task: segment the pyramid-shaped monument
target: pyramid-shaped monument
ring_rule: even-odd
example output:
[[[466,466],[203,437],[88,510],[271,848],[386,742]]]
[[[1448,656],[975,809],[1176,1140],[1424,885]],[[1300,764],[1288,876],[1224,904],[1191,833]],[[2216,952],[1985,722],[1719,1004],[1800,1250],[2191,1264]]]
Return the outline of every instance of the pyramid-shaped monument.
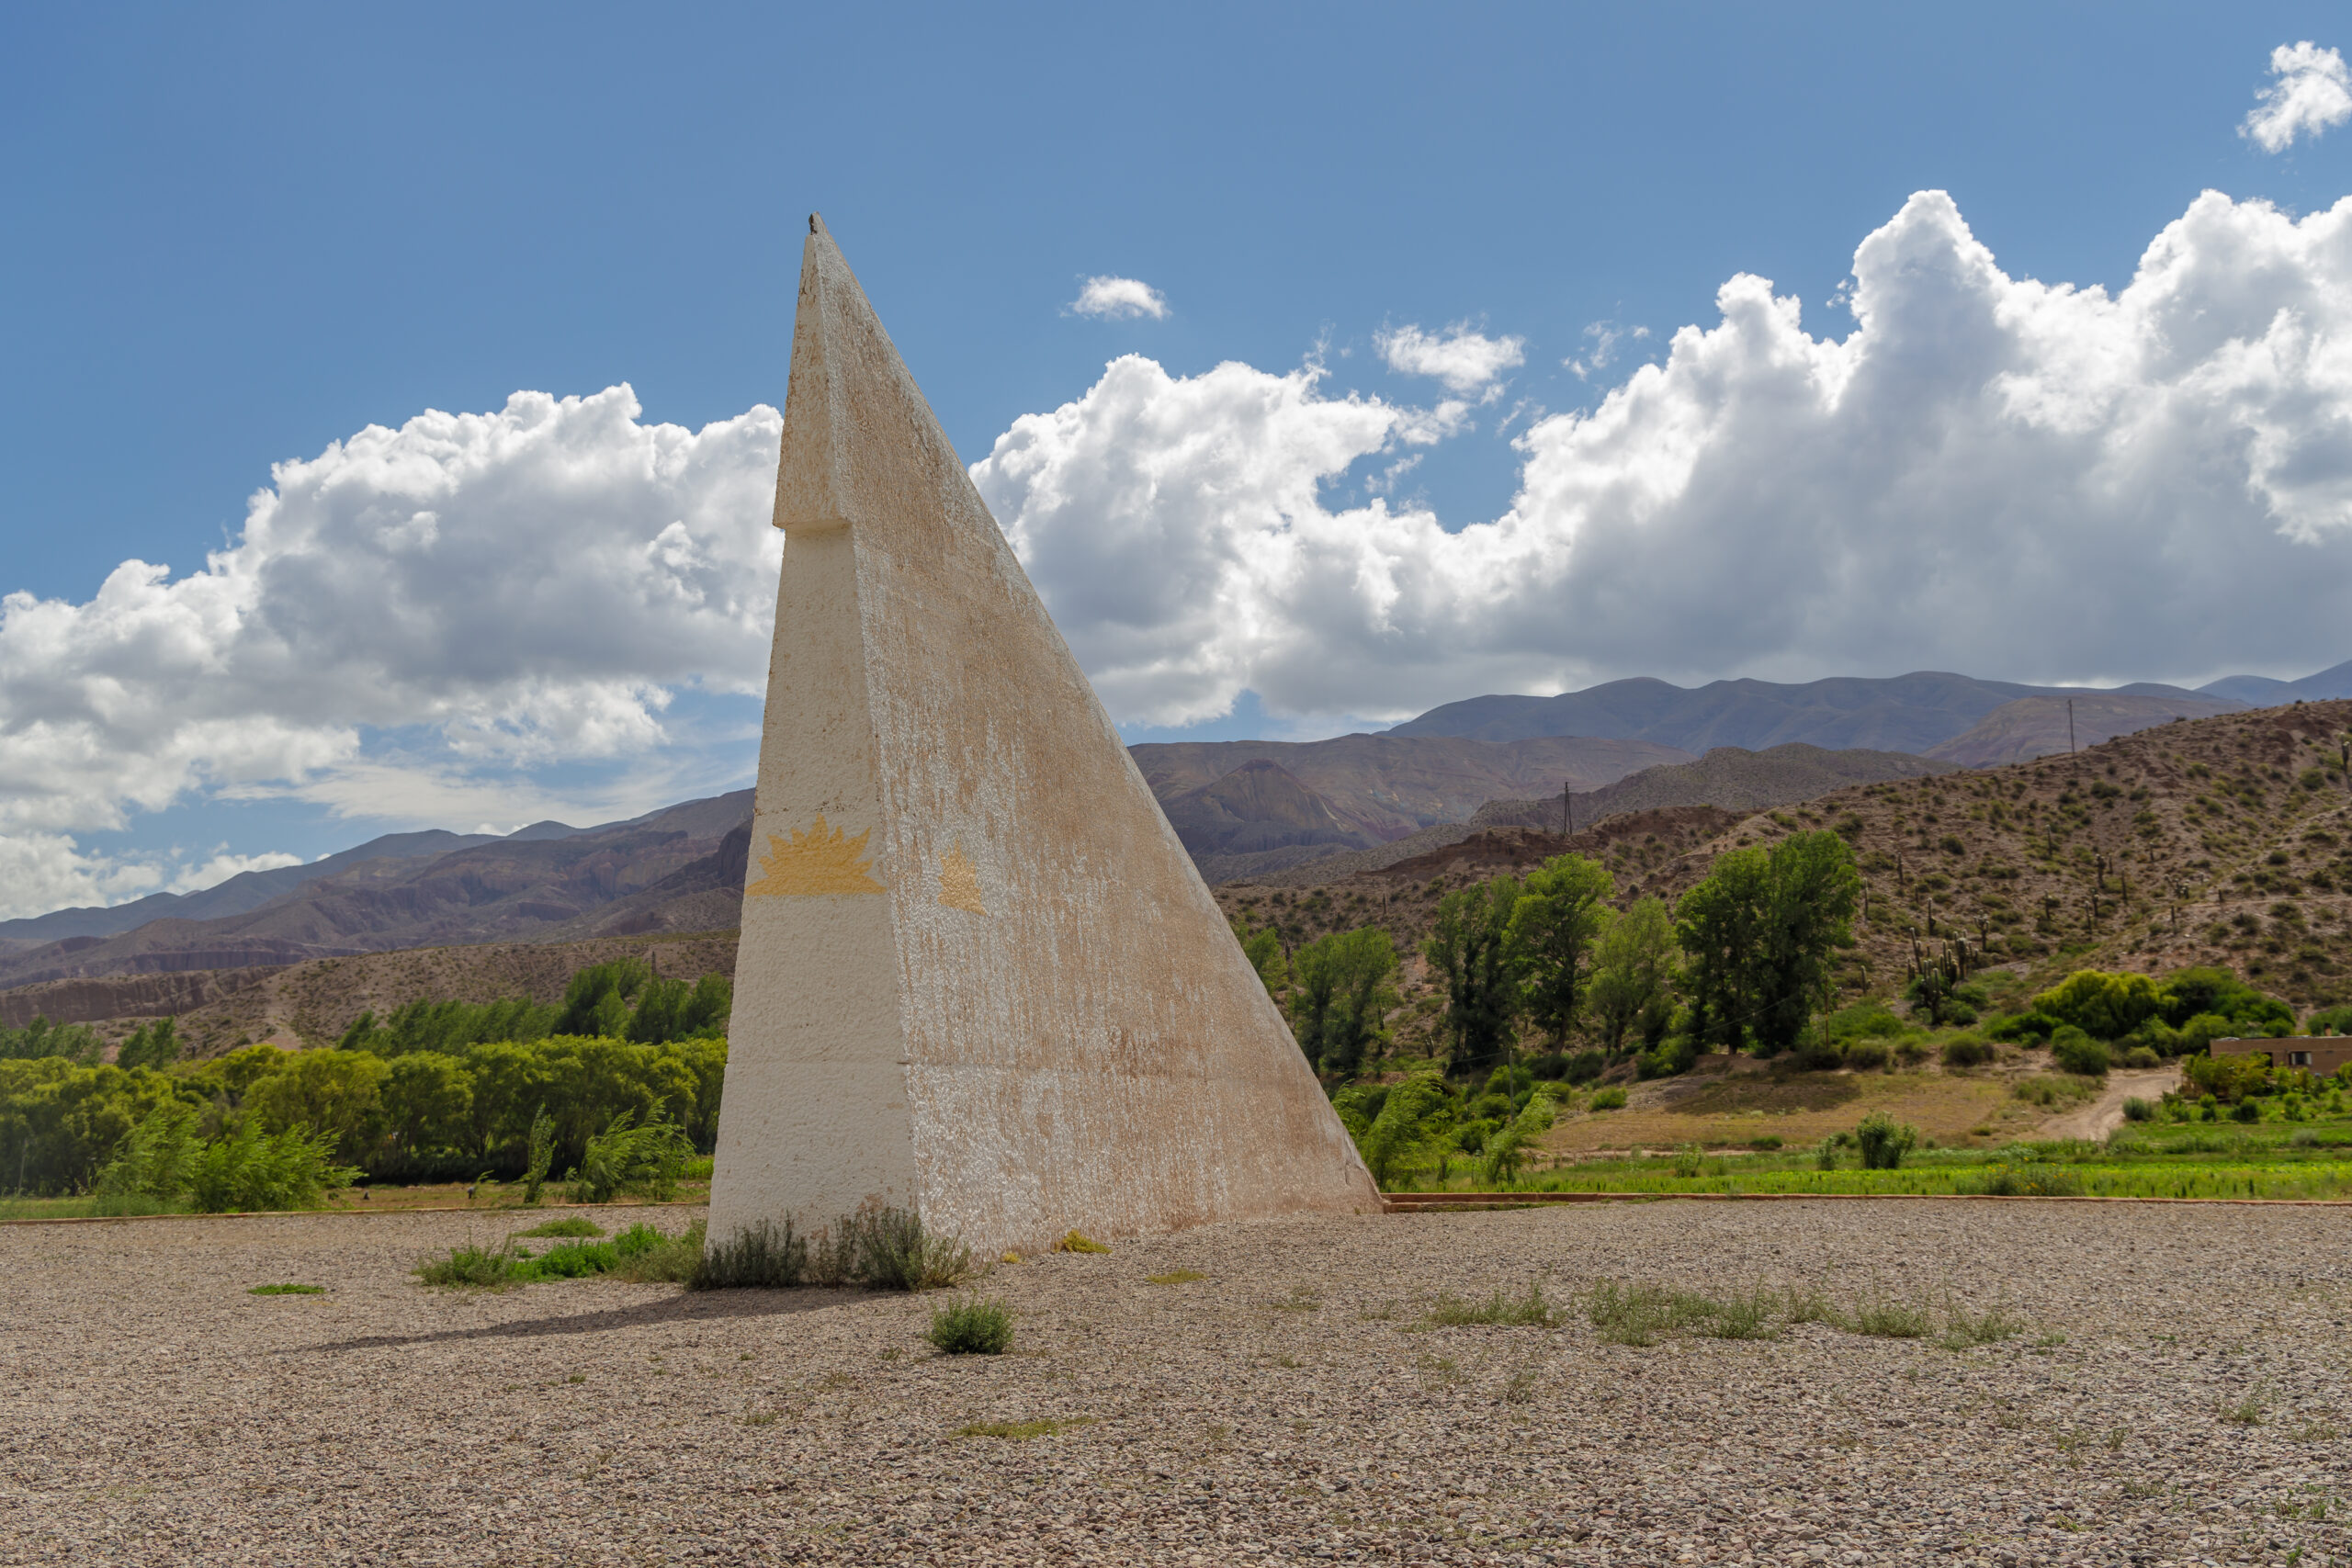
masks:
[[[709,1227],[715,1239],[789,1216],[804,1232],[875,1201],[917,1212],[927,1224],[982,1248],[1036,1248],[1073,1228],[1111,1236],[1288,1213],[1378,1211],[1378,1193],[1316,1079],[831,237],[813,217],[804,254],[774,519],[786,534]]]

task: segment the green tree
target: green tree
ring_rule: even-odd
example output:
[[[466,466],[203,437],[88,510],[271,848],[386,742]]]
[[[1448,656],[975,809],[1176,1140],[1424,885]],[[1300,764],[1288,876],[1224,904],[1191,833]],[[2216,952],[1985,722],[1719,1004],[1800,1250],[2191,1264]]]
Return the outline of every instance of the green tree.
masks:
[[[1691,1035],[1703,1046],[1735,1050],[1746,1043],[1747,1025],[1758,1011],[1755,994],[1762,926],[1769,899],[1769,855],[1763,849],[1735,849],[1718,858],[1707,876],[1682,896],[1675,908],[1675,935],[1687,962],[1686,981],[1691,1004]]]
[[[412,1158],[438,1150],[462,1150],[468,1143],[472,1105],[473,1075],[460,1059],[442,1053],[419,1051],[403,1054],[390,1063],[378,1090],[383,1122],[396,1153]]]
[[[1443,1025],[1452,1039],[1452,1055],[1457,1069],[1487,1068],[1501,1056],[1508,1043],[1519,998],[1508,961],[1509,929],[1521,889],[1514,877],[1499,876],[1481,886],[1450,891],[1440,901],[1431,935],[1424,942],[1424,956],[1445,988],[1446,1005]]]
[[[1679,970],[1673,920],[1664,903],[1656,897],[1644,897],[1622,916],[1605,924],[1594,946],[1593,969],[1588,1000],[1604,1046],[1612,1055],[1625,1048],[1629,1039],[1639,1048],[1653,1048],[1665,1037],[1672,1017]]]
[[[1529,875],[1509,921],[1507,946],[1510,963],[1520,986],[1521,1005],[1530,1020],[1548,1033],[1555,1048],[1564,1045],[1582,1007],[1597,940],[1613,915],[1607,902],[1616,892],[1612,875],[1600,864],[1578,853],[1553,858]]]
[[[1377,1185],[1386,1189],[1430,1141],[1450,1129],[1453,1094],[1443,1080],[1432,1073],[1417,1074],[1390,1088],[1376,1116],[1359,1142],[1359,1150]]]
[[[2033,1008],[2062,1024],[2075,1026],[2095,1040],[2119,1041],[2164,1010],[2165,998],[2155,982],[2147,975],[2132,972],[2111,973],[2086,969],[2073,973],[2055,987],[2034,996]]]
[[[1676,933],[1689,959],[1694,1035],[1704,1043],[1735,1048],[1745,1041],[1761,1055],[1773,1055],[1794,1044],[1830,994],[1834,952],[1851,943],[1850,924],[1861,885],[1850,847],[1838,835],[1826,830],[1793,834],[1769,849],[1739,849],[1719,858],[1708,877],[1684,896],[1677,910]]]
[[[1291,979],[1290,968],[1283,953],[1278,931],[1272,926],[1252,929],[1245,918],[1233,920],[1234,935],[1268,993],[1280,1005]]]
[[[136,1028],[121,1043],[117,1051],[116,1065],[127,1070],[133,1067],[164,1068],[176,1061],[179,1052],[175,1018],[166,1017]]]
[[[390,1069],[385,1062],[368,1054],[321,1049],[291,1054],[282,1070],[256,1081],[245,1096],[246,1112],[271,1134],[306,1128],[326,1138],[348,1158],[363,1157],[379,1130],[379,1089]]]
[[[1303,1051],[1326,1074],[1351,1075],[1361,1066],[1368,1043],[1378,1038],[1386,1012],[1397,999],[1389,981],[1399,966],[1389,931],[1378,927],[1367,927],[1343,933],[1332,933],[1300,948],[1294,961],[1295,983],[1291,998],[1293,1027]]]
[[[554,1035],[623,1038],[631,1021],[628,1003],[652,977],[650,966],[645,961],[629,957],[576,971],[568,985],[560,1013],[550,1032]]]

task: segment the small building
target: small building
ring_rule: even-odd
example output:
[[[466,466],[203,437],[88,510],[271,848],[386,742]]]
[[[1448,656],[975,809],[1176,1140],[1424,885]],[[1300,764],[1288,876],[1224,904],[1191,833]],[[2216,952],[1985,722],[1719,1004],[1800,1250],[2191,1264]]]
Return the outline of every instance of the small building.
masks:
[[[2275,1069],[2304,1071],[2324,1078],[2352,1062],[2352,1036],[2332,1035],[2270,1038],[2222,1038],[2211,1041],[2209,1050],[2214,1056],[2262,1055],[2267,1056]]]

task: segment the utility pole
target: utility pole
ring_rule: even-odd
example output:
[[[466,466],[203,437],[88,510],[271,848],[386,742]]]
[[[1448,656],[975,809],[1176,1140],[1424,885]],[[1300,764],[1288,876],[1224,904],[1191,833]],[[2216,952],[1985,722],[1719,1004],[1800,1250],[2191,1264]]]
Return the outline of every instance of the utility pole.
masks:
[[[1564,781],[1563,795],[1563,827],[1562,837],[1566,839],[1573,836],[1572,789],[1572,781]]]
[[[2076,754],[2075,735],[2074,717],[2074,702],[2070,697],[2066,702],[2069,730],[2069,748],[2070,759]]]

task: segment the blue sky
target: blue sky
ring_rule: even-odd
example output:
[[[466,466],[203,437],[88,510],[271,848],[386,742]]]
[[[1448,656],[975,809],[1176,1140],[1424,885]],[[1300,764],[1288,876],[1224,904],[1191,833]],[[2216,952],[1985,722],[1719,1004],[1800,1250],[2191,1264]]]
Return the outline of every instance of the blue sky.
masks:
[[[2278,152],[2241,133],[2273,50],[2341,46],[2340,9],[2312,6],[20,7],[0,20],[0,176],[12,243],[0,248],[0,589],[67,608],[0,655],[0,836],[15,835],[17,903],[125,897],[271,852],[309,856],[397,827],[621,814],[747,779],[755,708],[742,681],[698,673],[764,637],[758,586],[640,664],[547,652],[565,640],[560,605],[489,639],[477,668],[417,645],[471,641],[401,609],[333,693],[295,693],[307,646],[282,637],[283,706],[250,670],[213,677],[195,641],[109,645],[192,661],[191,685],[153,696],[159,713],[218,704],[202,724],[152,743],[67,736],[119,666],[77,663],[71,641],[120,563],[167,565],[177,582],[236,543],[274,465],[429,411],[494,416],[520,390],[583,399],[626,383],[636,426],[703,430],[781,403],[802,219],[821,209],[1106,699],[1134,734],[1317,733],[1493,689],[1542,689],[1653,671],[1685,682],[1737,674],[1889,673],[1932,661],[2017,679],[2208,679],[2240,668],[2292,676],[2352,654],[2318,630],[2233,644],[2141,637],[2165,595],[2202,592],[2218,619],[2264,619],[2263,583],[2149,580],[2082,640],[2027,636],[1972,609],[1971,562],[1946,552],[1998,496],[1907,545],[1912,573],[1948,578],[1954,630],[1939,641],[1900,631],[1917,609],[1851,626],[1817,606],[1670,646],[1613,625],[1659,587],[1694,539],[1846,560],[1848,545],[1809,532],[1808,507],[1898,531],[1916,513],[1900,485],[1801,484],[1727,433],[1724,471],[1758,478],[1760,521],[1690,522],[1679,556],[1605,549],[1611,494],[1589,476],[1627,457],[1591,414],[1676,333],[1724,321],[1719,290],[1754,274],[1802,304],[1802,333],[1842,340],[1856,321],[1833,304],[1867,236],[1892,253],[1966,238],[2014,279],[2103,287],[2113,296],[2207,188],[2236,203],[2199,232],[2233,233],[2263,200],[2286,220],[2352,195],[2352,130],[2311,127]],[[1141,355],[1131,390],[1213,429],[1251,399],[1346,451],[1336,466],[1249,470],[1268,502],[1353,540],[1403,526],[1474,538],[1536,491],[1616,576],[1549,602],[1591,640],[1547,631],[1544,604],[1504,604],[1466,632],[1461,608],[1331,624],[1260,586],[1223,587],[1202,633],[1085,579],[1086,540],[1191,539],[1256,525],[1179,508],[1144,519],[1055,513],[1039,475],[1082,494],[1088,421],[1109,419],[1104,367]],[[2300,454],[2241,478],[2259,492],[2249,517],[2323,560],[2342,555],[2333,493],[2295,477],[2336,461],[2319,425],[2251,438]],[[1518,363],[1464,387],[1397,370],[1404,328],[1515,342]],[[563,550],[566,513],[481,502],[481,528],[535,518],[495,558]],[[1093,317],[1071,310],[1084,278],[1141,280],[1166,314]],[[1383,556],[1408,583],[1450,547],[1397,533]],[[1055,438],[987,461],[1023,418],[1072,410]],[[285,622],[287,565],[239,615]],[[735,428],[727,461],[751,483],[760,433]],[[697,570],[757,576],[756,546]],[[42,773],[44,756],[83,747],[91,771]]]

